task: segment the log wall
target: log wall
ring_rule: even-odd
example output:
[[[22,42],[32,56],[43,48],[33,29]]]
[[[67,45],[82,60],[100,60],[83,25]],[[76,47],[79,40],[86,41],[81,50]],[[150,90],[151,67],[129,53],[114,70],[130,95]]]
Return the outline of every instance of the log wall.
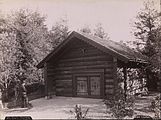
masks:
[[[48,82],[48,91],[52,94],[60,95],[65,96],[75,96],[74,92],[75,92],[73,84],[73,76],[76,74],[81,74],[100,73],[103,77],[101,82],[102,88],[101,86],[102,95],[100,96],[104,96],[113,95],[114,89],[114,85],[113,64],[113,58],[112,56],[105,53],[104,53],[96,48],[80,40],[72,40],[74,41],[70,41],[66,47],[57,54],[57,58],[52,58],[49,62],[48,60],[47,68],[47,72],[46,78]]]

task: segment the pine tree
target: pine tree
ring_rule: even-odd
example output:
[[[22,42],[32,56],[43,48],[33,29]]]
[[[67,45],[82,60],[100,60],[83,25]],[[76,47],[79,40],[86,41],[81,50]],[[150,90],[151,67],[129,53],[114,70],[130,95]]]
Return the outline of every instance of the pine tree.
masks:
[[[134,34],[138,40],[139,41],[135,41],[135,44],[139,47],[137,47],[142,53],[143,54],[147,56],[150,64],[147,68],[146,70],[147,72],[147,79],[148,77],[147,85],[149,89],[157,88],[154,86],[156,86],[156,82],[155,82],[158,78],[156,76],[157,72],[159,69],[160,64],[159,63],[160,61],[157,56],[160,56],[158,52],[159,48],[161,48],[160,44],[157,43],[160,43],[160,36],[161,30],[160,17],[161,17],[158,11],[153,7],[154,5],[154,3],[152,2],[148,2],[146,3],[145,4],[145,8],[138,13],[136,22],[135,23],[135,29],[136,27]]]
[[[0,80],[9,91],[13,91],[13,88],[17,82],[18,81],[24,81],[27,83],[40,82],[42,79],[41,75],[42,75],[41,71],[37,70],[36,66],[40,60],[41,60],[48,54],[51,49],[49,44],[51,44],[46,41],[49,39],[49,33],[45,23],[46,17],[42,16],[37,12],[33,12],[29,10],[25,9],[19,9],[21,10],[15,12],[7,17],[0,18],[0,53],[2,56],[0,59],[1,64],[0,65],[0,76],[2,77]],[[10,83],[14,83],[12,88],[10,84]]]

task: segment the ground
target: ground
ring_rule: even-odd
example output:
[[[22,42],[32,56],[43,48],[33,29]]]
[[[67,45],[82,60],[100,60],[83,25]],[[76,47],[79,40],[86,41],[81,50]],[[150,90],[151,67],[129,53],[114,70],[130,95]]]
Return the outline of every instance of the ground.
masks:
[[[1,110],[0,115],[1,118],[3,118],[6,116],[12,116],[16,115],[21,116],[30,116],[34,119],[39,119],[39,118],[43,119],[60,118],[68,119],[74,118],[74,114],[73,114],[69,111],[74,111],[74,107],[76,104],[80,104],[83,108],[83,110],[85,110],[89,107],[89,111],[87,115],[88,118],[105,118],[109,119],[112,118],[110,113],[106,110],[106,106],[103,104],[103,100],[101,99],[82,98],[70,97],[54,97],[51,99],[46,100],[45,98],[42,98],[30,101],[30,103],[34,106],[30,109],[13,109],[7,110],[9,109],[3,110]],[[134,117],[137,115],[148,115],[152,117],[154,117],[154,113],[149,110],[149,108],[151,101],[157,94],[151,94],[147,96],[137,97],[136,99]]]

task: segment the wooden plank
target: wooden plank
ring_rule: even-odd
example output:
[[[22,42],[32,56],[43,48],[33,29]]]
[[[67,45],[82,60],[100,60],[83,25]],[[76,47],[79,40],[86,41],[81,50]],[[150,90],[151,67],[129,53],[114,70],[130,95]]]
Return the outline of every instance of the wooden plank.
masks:
[[[112,65],[112,62],[106,61],[100,61],[96,60],[94,61],[85,61],[75,62],[65,63],[67,62],[63,63],[60,63],[56,66],[61,67],[65,67],[78,66],[84,66],[97,65],[109,65],[107,66],[112,67],[111,63]]]
[[[105,79],[106,82],[114,82],[113,78],[111,79]]]
[[[105,68],[105,73],[108,72],[106,73],[110,72],[114,72],[112,70],[113,65],[111,65],[111,69],[109,68]]]
[[[105,90],[106,94],[108,93],[109,94],[113,94],[114,93],[114,89],[112,87],[111,89],[107,89]]]
[[[70,86],[68,83],[67,85],[63,84],[62,84],[56,84],[56,89],[63,89],[61,88],[66,89],[68,88],[69,89],[73,88],[72,87],[71,83]]]
[[[114,85],[112,84],[107,84],[105,85],[106,89],[113,89],[114,87]]]
[[[68,80],[56,80],[56,84],[66,84],[64,85],[72,84],[72,81],[70,80],[66,81]]]
[[[54,69],[57,70],[75,70],[88,69],[96,69],[96,68],[100,69],[109,68],[107,67],[112,68],[108,65],[92,65],[90,66],[80,66],[66,67],[59,67]]]
[[[114,82],[112,81],[113,82],[109,81],[105,81],[106,85],[114,85]]]
[[[64,59],[78,57],[85,56],[83,57],[94,56],[104,55],[104,53],[100,51],[96,50],[94,50],[84,49],[85,50],[83,54],[83,50],[81,47],[79,50],[74,50],[71,52],[70,52],[67,54],[63,56],[62,55],[62,59]]]
[[[104,77],[105,75],[105,79],[113,79],[113,74],[105,74]]]
[[[69,49],[68,52],[70,54],[76,53],[80,52],[83,53],[82,50],[83,49],[85,49],[85,51],[88,55],[88,53],[93,53],[91,52],[96,53],[103,53],[103,52],[93,47],[89,46],[82,46],[84,47],[80,46],[82,47],[74,47]]]
[[[63,79],[61,80],[54,80],[57,82],[72,82],[72,79]]]
[[[65,86],[63,87],[70,86],[71,88],[72,84],[72,81],[68,81],[64,82],[65,81],[58,81],[60,82],[56,81],[56,86]]]
[[[72,79],[72,75],[55,75],[55,78],[56,80],[59,79],[57,80],[62,79]]]
[[[106,99],[108,99],[112,97],[113,97],[113,92],[112,94],[110,93],[106,93]]]
[[[84,70],[68,70],[60,71],[56,71],[53,73],[58,74],[69,74],[82,73],[92,73],[103,72],[103,69],[86,69]]]
[[[61,88],[57,88],[56,91],[57,94],[60,94],[61,92],[61,95],[72,94],[72,89],[67,89]]]
[[[44,75],[45,87],[45,96],[48,96],[48,85],[47,72],[47,63],[44,63],[44,71],[43,71],[44,73],[43,77]]]
[[[64,59],[59,60],[59,62],[69,62],[76,61],[80,61],[85,60],[83,61],[88,60],[86,61],[93,60],[108,60],[112,59],[109,57],[104,55],[101,55],[97,56],[90,56],[84,57],[80,57],[74,58],[76,57],[72,58]],[[110,58],[110,59],[109,59],[109,58]]]
[[[117,90],[118,86],[117,88],[118,84],[117,75],[117,58],[113,58],[113,73],[114,87],[114,94],[116,94]]]

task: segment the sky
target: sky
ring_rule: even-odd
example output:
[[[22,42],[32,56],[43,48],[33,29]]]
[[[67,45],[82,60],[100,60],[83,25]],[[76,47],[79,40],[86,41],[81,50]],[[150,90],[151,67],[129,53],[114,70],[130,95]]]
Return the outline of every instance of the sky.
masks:
[[[128,41],[135,40],[135,38],[132,33],[132,31],[136,15],[143,7],[143,2],[148,0],[0,0],[0,8],[1,12],[5,14],[17,10],[21,8],[27,8],[32,10],[37,11],[46,16],[47,16],[47,20],[46,23],[49,28],[62,18],[66,18],[68,21],[68,23],[70,30],[77,30],[81,28],[86,25],[87,25],[93,29],[96,25],[96,24],[101,23],[106,32],[108,33],[111,40],[118,41]],[[157,9],[159,9],[160,8],[159,3],[160,0],[155,0]]]

